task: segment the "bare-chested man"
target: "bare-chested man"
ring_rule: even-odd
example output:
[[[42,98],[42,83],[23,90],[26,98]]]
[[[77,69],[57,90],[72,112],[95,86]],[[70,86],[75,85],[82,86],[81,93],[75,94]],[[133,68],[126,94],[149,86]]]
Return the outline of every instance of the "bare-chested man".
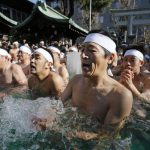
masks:
[[[9,55],[7,51],[3,49],[0,49],[0,85],[1,89],[3,89],[5,94],[6,91],[8,92],[6,88],[5,90],[6,87],[9,88],[11,84],[12,85],[21,85],[26,86],[27,84],[27,80],[25,74],[24,74],[22,69],[19,65],[15,64],[12,64],[9,60]],[[3,94],[2,94],[2,90],[1,92],[1,96],[2,95],[5,95]]]
[[[18,55],[18,59],[19,63],[18,63],[22,68],[26,76],[28,77],[30,73],[30,63],[31,51],[28,47],[24,46],[21,46],[19,49]]]
[[[52,57],[49,52],[41,48],[37,48],[39,49],[35,50],[31,57],[31,72],[32,74],[28,81],[29,89],[31,90],[34,99],[38,97],[43,97],[52,96],[56,97],[56,98],[60,96],[60,95],[64,89],[64,82],[62,78],[56,73],[50,70],[51,66],[53,65],[53,61]]]
[[[148,72],[141,72],[141,70],[140,70],[144,63],[144,59],[143,54],[139,51],[135,49],[130,49],[125,52],[122,64],[123,72],[121,74],[120,79],[120,83],[121,83],[127,87],[133,94],[133,96],[138,97],[136,98],[147,102],[150,103],[150,73]]]
[[[91,33],[84,39],[83,47],[81,55],[82,71],[82,75],[77,75],[72,78],[62,95],[62,101],[65,102],[70,99],[72,100],[72,105],[87,113],[96,118],[103,124],[103,128],[105,131],[109,129],[114,125],[117,125],[112,129],[115,130],[119,126],[120,126],[122,122],[125,118],[129,116],[132,106],[133,97],[131,92],[126,88],[118,82],[113,79],[107,75],[107,70],[108,64],[111,64],[114,58],[114,54],[116,50],[116,45],[109,37],[99,33]],[[80,132],[76,135],[81,138],[88,138],[85,132]]]
[[[58,71],[58,73],[63,79],[66,85],[68,84],[69,78],[69,74],[65,65],[62,65],[60,62],[60,50],[58,48],[51,46],[48,48],[52,53],[54,58],[54,68],[55,66],[54,70],[55,68],[57,73]]]
[[[12,63],[18,63],[18,56],[17,58],[19,49],[19,44],[16,40],[13,44],[13,48],[11,50],[10,48],[9,54],[10,54],[12,59]]]

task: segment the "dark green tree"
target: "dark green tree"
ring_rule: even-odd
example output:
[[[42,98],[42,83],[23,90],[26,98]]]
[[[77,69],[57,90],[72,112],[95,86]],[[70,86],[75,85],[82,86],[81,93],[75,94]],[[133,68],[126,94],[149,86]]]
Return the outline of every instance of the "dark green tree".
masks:
[[[99,26],[101,24],[98,24],[96,25],[96,21],[95,18],[98,14],[99,13],[101,12],[103,8],[111,5],[114,0],[92,0],[92,15],[91,13],[92,19],[92,29],[95,28],[97,28],[97,25]],[[83,22],[85,28],[88,29],[89,27],[89,14],[90,4],[90,0],[74,0],[74,2],[76,2],[80,4],[80,9],[83,10],[84,10],[84,14],[82,14],[83,19],[82,23]]]
[[[110,5],[114,0],[92,0],[92,11],[96,12],[100,12],[102,8],[103,8]],[[90,0],[74,0],[80,3],[81,7],[81,9],[86,10],[86,11],[89,10]]]

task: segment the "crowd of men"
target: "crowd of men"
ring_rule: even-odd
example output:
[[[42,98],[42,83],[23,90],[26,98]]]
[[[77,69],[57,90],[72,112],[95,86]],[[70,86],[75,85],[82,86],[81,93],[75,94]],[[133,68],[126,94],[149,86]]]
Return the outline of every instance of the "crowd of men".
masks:
[[[68,49],[55,42],[51,45],[45,46],[44,41],[41,41],[38,46],[29,46],[27,42],[20,45],[16,40],[13,44],[6,48],[5,45],[1,45],[0,52],[0,87],[1,89],[0,96],[2,100],[7,94],[20,93],[29,89],[32,94],[32,99],[35,99],[39,97],[54,97],[64,103],[71,99],[73,108],[74,106],[96,118],[104,125],[101,130],[113,132],[117,127],[121,128],[126,118],[130,115],[134,101],[138,101],[148,103],[150,103],[150,51],[148,47],[134,46],[126,47],[126,49],[118,51],[116,44],[107,33],[102,30],[97,30],[89,32],[85,39],[79,46],[70,46]],[[72,52],[72,51],[80,53],[81,59],[82,74],[77,74],[69,81],[69,74],[66,65],[67,59],[66,54]],[[85,132],[75,133],[80,138],[88,139],[97,137],[99,133],[92,134],[92,136],[87,135]],[[41,118],[40,122],[36,121],[36,125],[42,129],[44,125]]]

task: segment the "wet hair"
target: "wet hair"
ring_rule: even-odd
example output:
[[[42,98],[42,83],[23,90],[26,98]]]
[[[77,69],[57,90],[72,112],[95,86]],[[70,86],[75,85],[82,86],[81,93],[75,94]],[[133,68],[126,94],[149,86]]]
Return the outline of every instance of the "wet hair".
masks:
[[[106,36],[107,36],[113,40],[108,32],[102,29],[95,29],[97,30],[93,30],[89,31],[88,35],[92,33],[97,33],[102,34]],[[105,55],[105,58],[110,55],[112,54],[108,51],[108,50],[101,46],[104,51]]]
[[[64,46],[60,46],[59,48],[61,52],[66,53],[67,51],[66,47]]]

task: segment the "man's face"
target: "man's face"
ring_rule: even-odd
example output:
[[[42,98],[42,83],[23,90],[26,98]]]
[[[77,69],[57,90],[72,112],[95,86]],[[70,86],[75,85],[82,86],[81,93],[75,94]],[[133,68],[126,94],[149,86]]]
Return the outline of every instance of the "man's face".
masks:
[[[123,59],[122,65],[123,69],[125,69],[129,66],[133,67],[132,68],[132,71],[135,73],[140,71],[140,67],[142,66],[141,62],[137,57],[130,55],[132,56],[125,56]]]
[[[31,68],[31,73],[34,74],[39,74],[44,72],[46,67],[47,67],[48,62],[47,61],[43,55],[37,52],[36,51],[33,55],[32,53],[31,60],[31,64],[30,62]]]
[[[27,53],[20,51],[18,53],[18,60],[23,61],[27,59],[30,59],[30,55]]]
[[[97,44],[91,42],[89,43],[85,43],[82,48],[81,57],[82,72],[84,76],[88,77],[92,76],[99,75],[100,72],[105,70],[106,71],[107,60],[106,59],[104,56],[105,56],[104,50]]]
[[[59,54],[56,52],[51,53],[53,54],[53,57],[55,61],[60,60],[60,54]]]

